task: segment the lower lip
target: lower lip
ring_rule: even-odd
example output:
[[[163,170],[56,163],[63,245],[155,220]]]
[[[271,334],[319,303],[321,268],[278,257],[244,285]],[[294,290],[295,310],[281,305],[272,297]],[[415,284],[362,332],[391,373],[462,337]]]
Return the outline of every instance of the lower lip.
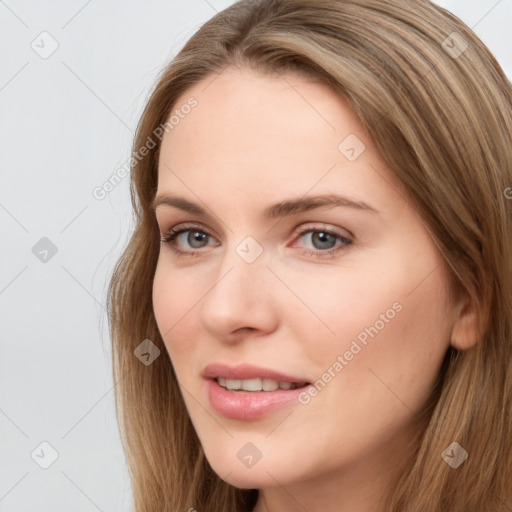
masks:
[[[309,386],[288,390],[279,389],[274,391],[251,392],[239,391],[230,391],[219,385],[215,379],[209,379],[207,382],[208,397],[213,408],[219,413],[231,419],[248,420],[260,418],[273,412],[292,402],[298,403],[298,395],[306,390]]]

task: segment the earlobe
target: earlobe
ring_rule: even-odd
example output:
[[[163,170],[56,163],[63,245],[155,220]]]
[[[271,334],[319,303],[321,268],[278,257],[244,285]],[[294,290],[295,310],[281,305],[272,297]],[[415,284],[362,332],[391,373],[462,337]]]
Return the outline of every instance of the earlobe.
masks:
[[[465,296],[459,303],[457,306],[457,316],[452,330],[451,341],[451,345],[458,350],[462,351],[472,348],[479,340],[478,315],[475,307],[469,296]]]

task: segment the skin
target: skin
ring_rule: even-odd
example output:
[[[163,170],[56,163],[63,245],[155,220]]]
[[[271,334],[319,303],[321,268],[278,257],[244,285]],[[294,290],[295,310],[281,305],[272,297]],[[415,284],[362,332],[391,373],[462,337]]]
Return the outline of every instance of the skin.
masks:
[[[397,475],[397,467],[409,451],[416,417],[430,394],[450,341],[462,325],[467,336],[470,316],[467,304],[450,290],[446,265],[423,222],[392,173],[385,164],[366,130],[346,102],[325,86],[293,74],[267,77],[247,69],[227,68],[217,78],[210,77],[190,87],[175,104],[179,107],[193,95],[199,104],[163,138],[160,155],[157,194],[179,195],[207,209],[208,216],[188,213],[167,204],[156,207],[156,217],[162,236],[179,223],[193,223],[191,238],[185,232],[176,242],[179,249],[188,253],[178,257],[168,244],[162,243],[153,286],[154,313],[181,387],[184,401],[209,463],[219,476],[236,487],[261,489],[255,512],[272,511],[377,512],[385,488]],[[308,404],[293,403],[261,419],[246,421],[224,418],[210,406],[201,372],[209,362],[249,362],[316,382],[365,328],[372,326],[397,302],[401,308]],[[282,200],[326,193],[340,194],[370,204],[378,213],[343,206],[324,207],[277,219],[264,218],[263,209]],[[234,249],[249,235],[261,245],[263,253],[250,265]],[[350,134],[355,134],[367,148],[352,162],[337,147]],[[262,452],[262,458],[250,469],[240,462],[236,452],[249,441]],[[336,237],[326,249],[317,233],[325,227],[353,241],[346,246]],[[206,231],[210,236],[194,244],[193,229]],[[306,252],[325,251],[335,246],[333,258]],[[317,230],[301,236],[299,228]]]

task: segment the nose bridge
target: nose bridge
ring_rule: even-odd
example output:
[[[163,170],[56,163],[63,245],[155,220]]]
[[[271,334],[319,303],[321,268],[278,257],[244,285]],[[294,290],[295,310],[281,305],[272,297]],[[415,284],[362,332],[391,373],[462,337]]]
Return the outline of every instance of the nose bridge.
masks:
[[[239,242],[228,247],[219,260],[216,277],[205,297],[201,306],[201,319],[205,327],[218,335],[226,336],[231,332],[240,328],[249,327],[256,329],[268,329],[273,322],[272,301],[270,297],[271,288],[267,285],[270,272],[266,265],[266,254],[261,244],[252,236],[247,236]]]
[[[232,238],[236,241],[228,244],[219,267],[218,277],[231,275],[231,281],[236,281],[240,286],[247,287],[251,284],[256,284],[266,278],[265,274],[269,272],[266,266],[267,254],[264,250],[263,245],[250,235],[236,240],[236,235]],[[250,293],[246,293],[245,296],[250,299]]]
[[[252,236],[245,236],[240,242],[233,244],[225,251],[219,264],[217,278],[209,295],[213,295],[222,296],[223,300],[229,301],[238,297],[241,305],[247,305],[253,301],[253,296],[260,296],[264,292],[259,288],[264,288],[264,284],[268,279],[268,269],[266,266],[266,255],[261,244]]]

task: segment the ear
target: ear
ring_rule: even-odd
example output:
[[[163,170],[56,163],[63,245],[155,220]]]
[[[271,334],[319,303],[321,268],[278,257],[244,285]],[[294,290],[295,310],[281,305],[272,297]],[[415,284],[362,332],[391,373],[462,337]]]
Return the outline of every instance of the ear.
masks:
[[[455,322],[452,330],[451,341],[451,345],[458,350],[464,351],[471,348],[479,341],[479,333],[477,313],[475,306],[466,293],[465,296],[457,303],[455,312],[456,314]]]

